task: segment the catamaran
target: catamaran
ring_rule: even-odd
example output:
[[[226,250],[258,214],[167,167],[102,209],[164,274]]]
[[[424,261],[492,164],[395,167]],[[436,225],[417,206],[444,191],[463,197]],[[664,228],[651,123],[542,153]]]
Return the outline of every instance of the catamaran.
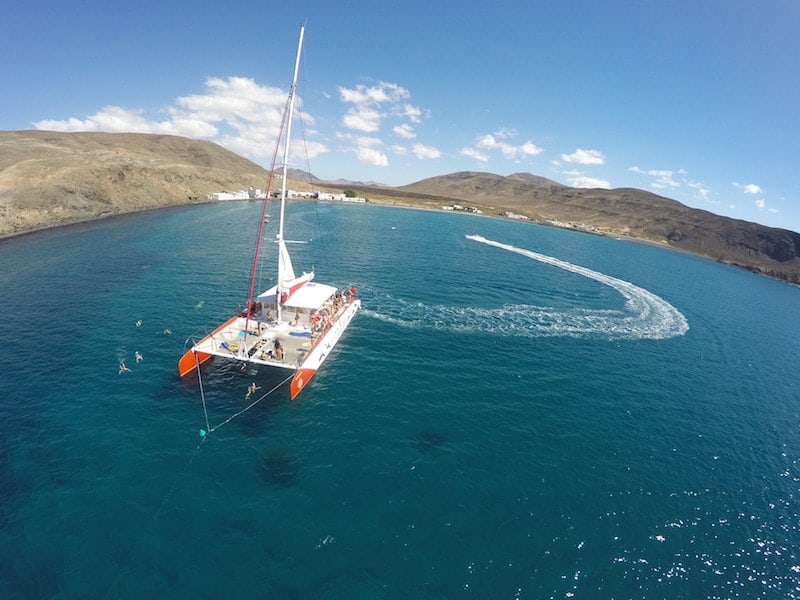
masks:
[[[280,214],[277,237],[277,284],[255,297],[254,293],[257,269],[267,213],[268,192],[264,198],[253,261],[246,309],[230,318],[190,347],[179,360],[178,369],[181,378],[199,370],[200,365],[213,358],[233,361],[274,370],[294,371],[290,386],[290,396],[293,400],[305,387],[329,355],[361,306],[355,288],[344,289],[314,281],[314,271],[295,274],[284,236],[287,176],[292,120],[304,31],[301,26],[293,77],[271,165],[267,190],[272,189],[272,179],[279,150],[283,142],[283,159],[280,198]]]

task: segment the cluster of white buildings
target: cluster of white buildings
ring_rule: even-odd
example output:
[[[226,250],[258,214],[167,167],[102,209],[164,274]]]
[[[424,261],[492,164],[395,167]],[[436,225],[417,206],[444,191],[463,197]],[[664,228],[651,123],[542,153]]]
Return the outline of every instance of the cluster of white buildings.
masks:
[[[359,197],[351,197],[347,196],[343,193],[337,194],[316,191],[306,192],[300,192],[292,190],[287,190],[287,198],[290,199],[294,198],[311,199],[316,199],[324,201],[335,201],[361,203],[365,203],[367,198]],[[273,192],[272,197],[279,197],[279,192]]]
[[[458,211],[471,213],[476,214],[482,214],[482,211],[476,207],[469,206],[465,206],[458,204],[453,204],[451,205],[443,205],[441,210],[450,211]]]
[[[599,231],[597,227],[583,223],[578,224],[570,222],[566,222],[548,219],[542,221],[542,224],[561,228],[577,230],[590,233],[598,233]]]
[[[215,201],[240,200],[259,199],[265,199],[266,193],[260,189],[252,187],[246,190],[241,190],[234,192],[223,191],[221,192],[215,192],[209,195],[208,198]]]
[[[366,198],[360,197],[349,197],[344,194],[337,194],[315,191],[303,191],[287,190],[287,199],[316,199],[326,201],[335,201],[359,203],[366,203]],[[266,196],[266,192],[258,188],[250,188],[246,190],[241,190],[234,192],[225,191],[212,193],[208,197],[209,200],[218,201],[264,199]],[[280,198],[280,191],[274,191],[269,194],[271,198]]]

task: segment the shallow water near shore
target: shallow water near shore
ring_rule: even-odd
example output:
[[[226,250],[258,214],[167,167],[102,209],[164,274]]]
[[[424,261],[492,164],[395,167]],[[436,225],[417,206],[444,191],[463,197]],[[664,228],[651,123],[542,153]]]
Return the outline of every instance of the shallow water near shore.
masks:
[[[800,386],[795,362],[800,354],[800,290],[750,273],[660,248],[511,221],[437,212],[320,203],[289,204],[288,235],[296,271],[315,267],[319,281],[357,288],[364,306],[309,387],[292,403],[285,386],[205,438],[198,433],[206,424],[197,381],[179,379],[175,369],[186,339],[229,316],[245,299],[259,206],[241,201],[141,214],[0,241],[0,339],[4,347],[0,370],[0,590],[4,598],[146,597],[335,598],[654,598],[800,598],[800,512]],[[246,406],[246,387],[255,380],[266,392],[275,380],[255,371],[241,372],[216,366],[203,373],[210,425],[219,424]],[[262,289],[270,286],[272,244],[266,244]],[[120,360],[132,370],[119,374]]]

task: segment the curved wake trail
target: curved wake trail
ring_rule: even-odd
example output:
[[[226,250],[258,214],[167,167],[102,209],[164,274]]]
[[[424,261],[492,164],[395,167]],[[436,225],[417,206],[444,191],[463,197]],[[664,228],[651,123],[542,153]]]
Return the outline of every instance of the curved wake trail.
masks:
[[[522,255],[537,261],[589,278],[618,291],[626,300],[624,310],[573,309],[565,310],[527,305],[508,305],[495,309],[431,306],[394,299],[390,302],[391,310],[396,316],[365,310],[366,314],[404,326],[467,331],[478,331],[520,336],[565,336],[578,337],[591,334],[613,339],[665,339],[685,334],[689,328],[688,322],[682,313],[660,297],[629,282],[552,257],[487,239],[476,235],[466,235],[468,239]]]

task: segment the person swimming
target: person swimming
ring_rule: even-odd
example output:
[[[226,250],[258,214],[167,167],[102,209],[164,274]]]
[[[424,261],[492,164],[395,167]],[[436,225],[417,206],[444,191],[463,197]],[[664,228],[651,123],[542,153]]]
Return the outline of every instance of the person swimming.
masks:
[[[129,372],[131,371],[125,364],[123,360],[122,362],[120,362],[119,370],[119,374],[121,374],[125,372]]]
[[[135,359],[137,363],[141,362],[143,359],[143,358],[142,354],[138,351],[136,351],[135,354]]]

